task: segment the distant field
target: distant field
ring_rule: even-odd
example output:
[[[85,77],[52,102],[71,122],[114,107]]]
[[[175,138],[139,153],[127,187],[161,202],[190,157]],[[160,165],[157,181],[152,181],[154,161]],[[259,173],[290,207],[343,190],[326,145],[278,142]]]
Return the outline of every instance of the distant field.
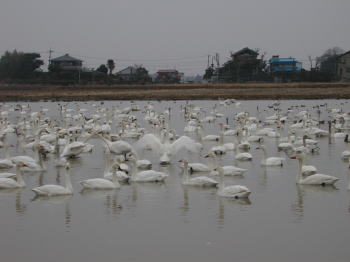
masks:
[[[0,85],[0,101],[6,101],[46,100],[148,100],[165,100],[208,99],[231,98],[247,100],[250,99],[315,99],[338,98],[350,98],[350,82],[337,82],[333,83],[254,83],[232,84],[186,84],[164,85],[83,85],[61,86],[25,85]]]

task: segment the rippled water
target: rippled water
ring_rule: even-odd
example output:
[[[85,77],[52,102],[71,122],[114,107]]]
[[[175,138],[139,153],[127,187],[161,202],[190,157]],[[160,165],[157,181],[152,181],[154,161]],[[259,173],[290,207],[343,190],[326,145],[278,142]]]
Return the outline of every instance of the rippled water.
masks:
[[[102,176],[104,165],[101,141],[94,139],[90,141],[96,146],[93,152],[73,161],[71,171],[74,195],[70,197],[43,199],[35,199],[31,188],[42,184],[63,182],[63,170],[53,167],[54,155],[47,160],[48,170],[42,173],[26,174],[24,178],[27,184],[25,189],[10,191],[0,191],[0,241],[1,261],[144,261],[212,261],[217,259],[231,261],[349,261],[350,255],[350,193],[347,189],[349,181],[348,163],[341,160],[341,152],[347,148],[342,139],[320,138],[320,154],[309,157],[308,162],[316,166],[321,173],[330,174],[340,178],[335,187],[298,186],[295,182],[298,165],[295,160],[287,159],[284,167],[264,168],[260,166],[261,153],[252,148],[253,162],[236,162],[239,166],[248,169],[243,177],[225,178],[227,184],[244,184],[253,192],[248,200],[231,200],[219,198],[216,194],[216,189],[200,189],[181,186],[181,170],[178,166],[177,160],[185,157],[192,161],[206,162],[203,158],[183,152],[172,160],[173,164],[167,167],[158,166],[156,155],[144,152],[141,156],[154,161],[155,169],[167,171],[170,175],[163,184],[123,184],[120,190],[106,192],[82,191],[79,182],[84,179]],[[218,133],[218,123],[225,122],[227,116],[230,125],[235,113],[245,110],[261,119],[275,112],[269,106],[275,101],[244,101],[240,106],[218,107],[217,111],[226,115],[205,126],[205,134]],[[154,102],[156,111],[162,112],[167,108],[171,108],[170,126],[182,136],[184,127],[183,116],[180,109],[187,101],[171,102]],[[311,109],[315,105],[327,103],[328,108],[336,107],[350,112],[348,100],[301,101],[281,101],[282,111],[292,105],[300,105],[299,110]],[[49,108],[48,116],[59,119],[57,102],[31,103],[33,110],[39,110],[41,106]],[[277,140],[273,138],[264,138],[269,155],[286,155],[276,150]],[[191,101],[196,105],[211,109],[218,101]],[[224,165],[235,163],[233,153],[228,153],[219,160]],[[130,102],[108,101],[103,106],[110,108],[114,105],[127,106]],[[329,116],[326,107],[322,107],[321,120],[328,120]],[[149,131],[150,126],[143,122],[141,112],[134,112],[140,121]],[[79,102],[81,107],[90,108],[92,103]],[[13,112],[10,120],[15,121],[17,112]],[[137,102],[141,108],[148,102]],[[78,103],[67,103],[72,109]],[[17,148],[13,148],[11,154],[15,156]],[[204,152],[214,143],[208,143]],[[323,129],[327,130],[328,126],[324,124]],[[13,135],[11,141],[16,141]]]

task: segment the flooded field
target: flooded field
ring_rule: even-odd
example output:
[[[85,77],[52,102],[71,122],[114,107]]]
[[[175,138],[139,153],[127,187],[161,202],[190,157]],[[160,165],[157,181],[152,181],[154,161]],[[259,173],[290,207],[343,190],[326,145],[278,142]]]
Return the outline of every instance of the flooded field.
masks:
[[[65,158],[69,164],[73,191],[72,195],[49,197],[36,197],[31,189],[46,184],[65,184],[65,167],[55,166],[62,160],[63,144],[58,154],[54,152],[44,154],[43,164],[46,170],[23,172],[24,188],[0,190],[0,241],[1,261],[21,262],[50,261],[140,261],[145,262],[168,261],[197,261],[208,262],[218,259],[228,261],[348,261],[350,256],[350,218],[349,161],[342,158],[342,153],[350,146],[344,140],[350,126],[347,115],[350,110],[348,100],[222,101],[134,101],[55,102],[1,103],[1,133],[3,145],[0,149],[0,159],[6,159],[5,147],[9,146],[9,156],[27,155],[36,159],[35,145],[33,151],[23,136],[55,134],[60,126],[62,139],[69,137],[69,132],[61,130],[79,130],[79,135],[70,135],[74,139],[81,141],[95,133],[87,142],[94,145],[91,152],[82,153],[76,158]],[[149,159],[152,163],[152,169],[168,174],[163,182],[151,183],[121,182],[118,190],[84,190],[79,182],[85,179],[103,177],[105,170],[105,147],[100,134],[108,138],[108,133],[120,135],[121,139],[132,145],[139,159]],[[246,170],[243,174],[223,177],[226,185],[245,185],[251,192],[248,198],[230,198],[217,196],[217,187],[208,188],[183,185],[181,159],[206,164],[211,168],[232,165]],[[315,166],[319,173],[335,176],[340,179],[332,186],[297,184],[298,160],[290,158],[299,153],[293,149],[288,151],[278,150],[278,146],[289,134],[289,140],[302,142],[294,147],[303,147],[302,139],[305,134],[310,141],[305,148],[306,164]],[[155,141],[150,139],[149,144],[141,143],[142,135],[153,133],[162,143],[176,134],[169,144],[174,143],[176,136],[187,136],[201,148],[198,153],[181,148],[170,156],[170,164],[160,165],[160,152],[154,149]],[[262,166],[263,152],[255,147],[265,145],[267,156],[284,157],[282,166]],[[214,145],[232,143],[235,148],[213,157],[206,157]],[[258,142],[249,141],[250,149],[238,150],[239,145],[263,128],[269,128]],[[236,156],[245,150],[253,156],[251,161],[239,161]],[[204,175],[219,181],[219,177],[210,172],[193,173],[191,177]],[[314,131],[316,126],[325,132],[320,137]],[[208,135],[219,135],[217,140],[204,139]],[[21,121],[28,129],[24,131],[18,126]],[[15,167],[0,171],[15,173]],[[329,119],[333,122],[330,134],[328,123]],[[138,127],[128,133],[130,126]],[[228,135],[231,128],[234,135]]]

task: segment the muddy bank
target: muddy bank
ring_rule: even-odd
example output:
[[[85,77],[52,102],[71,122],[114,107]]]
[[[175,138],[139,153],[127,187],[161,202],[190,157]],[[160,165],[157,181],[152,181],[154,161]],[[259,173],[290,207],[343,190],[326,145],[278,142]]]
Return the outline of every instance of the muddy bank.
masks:
[[[233,84],[194,84],[162,85],[87,85],[61,86],[25,85],[0,85],[0,101],[26,101],[49,100],[151,100],[180,100],[191,99],[195,100],[204,99],[225,99],[230,98],[246,100],[253,99],[317,99],[338,98],[346,99],[350,98],[350,83],[340,82],[334,83],[255,83]]]

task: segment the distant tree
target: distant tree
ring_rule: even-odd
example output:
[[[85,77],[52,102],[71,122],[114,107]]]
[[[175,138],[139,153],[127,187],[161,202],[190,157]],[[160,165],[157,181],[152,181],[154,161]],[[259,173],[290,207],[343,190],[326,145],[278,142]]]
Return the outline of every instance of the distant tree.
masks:
[[[0,59],[0,78],[5,79],[26,79],[30,78],[34,76],[34,72],[40,68],[40,66],[44,64],[42,60],[40,60],[40,54],[34,53],[28,53],[18,52],[15,50],[12,52],[6,51],[4,55]]]
[[[214,68],[211,66],[209,66],[205,71],[205,73],[203,77],[203,79],[208,80],[210,80],[214,74]]]
[[[107,69],[106,65],[102,64],[95,70],[98,72],[100,72],[106,74],[108,73],[108,67]]]
[[[61,67],[57,64],[51,63],[48,67],[49,72],[58,73],[62,72],[62,71]]]
[[[151,81],[151,77],[149,75],[148,70],[147,70],[142,66],[136,66],[136,81],[141,82],[149,82]]]
[[[344,53],[344,50],[338,47],[334,47],[325,51],[323,55],[319,57],[316,58],[316,63],[319,68],[319,71],[323,73],[329,74],[332,80],[336,79],[337,62],[337,58],[340,54]]]
[[[109,75],[112,75],[112,72],[115,68],[115,64],[113,59],[109,59],[107,62],[107,66],[109,71]]]

